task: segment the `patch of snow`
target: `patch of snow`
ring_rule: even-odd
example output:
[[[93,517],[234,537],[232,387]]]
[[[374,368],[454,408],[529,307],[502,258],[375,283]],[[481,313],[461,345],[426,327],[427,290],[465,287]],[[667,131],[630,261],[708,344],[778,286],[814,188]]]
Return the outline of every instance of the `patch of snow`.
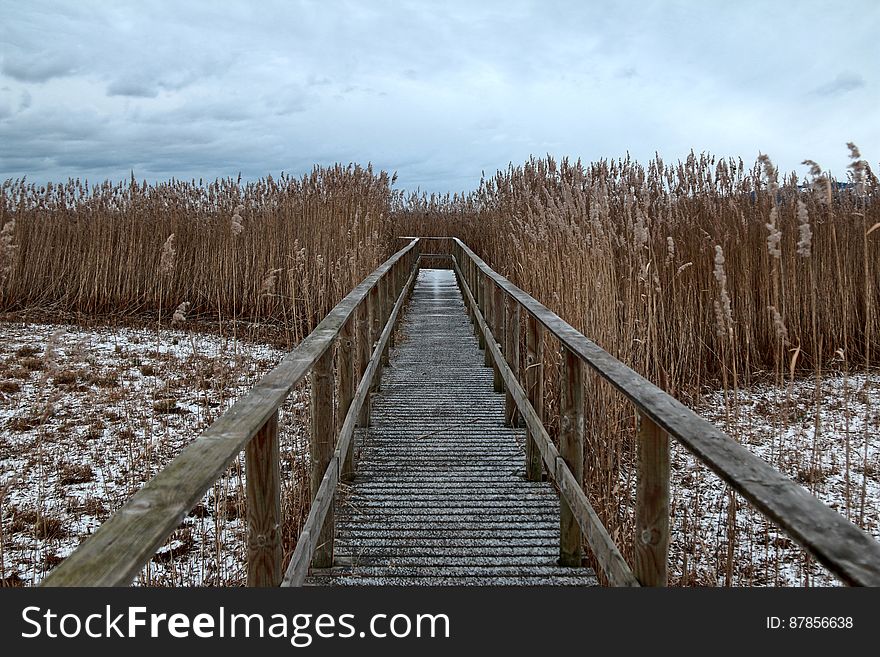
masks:
[[[835,374],[816,379],[795,380],[780,386],[762,385],[727,393],[720,391],[708,395],[696,410],[749,449],[879,541],[880,537],[880,373],[864,371],[847,375]],[[671,525],[670,567],[672,579],[690,584],[721,585],[727,581],[728,545],[733,538],[731,584],[749,586],[816,586],[839,585],[838,580],[742,498],[735,495],[735,514],[730,514],[731,494],[726,485],[677,442],[672,440]]]
[[[0,499],[2,514],[0,578],[33,586],[175,456],[286,354],[266,345],[182,331],[139,329],[84,329],[73,326],[3,323],[0,327]],[[135,582],[139,584],[234,585],[245,580],[246,534],[244,515],[244,457],[243,453],[191,512]],[[287,488],[296,487],[307,470],[308,451],[304,423],[306,390],[298,387],[280,410],[279,425],[282,450],[282,474]]]

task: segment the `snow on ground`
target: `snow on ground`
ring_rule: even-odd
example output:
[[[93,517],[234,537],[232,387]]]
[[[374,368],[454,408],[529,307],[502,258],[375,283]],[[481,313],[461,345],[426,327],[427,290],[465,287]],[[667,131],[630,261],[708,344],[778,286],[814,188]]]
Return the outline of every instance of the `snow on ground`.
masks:
[[[825,375],[818,384],[812,377],[779,385],[763,385],[728,393],[714,391],[696,410],[763,459],[806,488],[819,499],[880,540],[880,372]],[[673,581],[690,584],[721,585],[726,583],[729,537],[734,537],[731,584],[747,586],[768,585],[772,586],[835,585],[839,581],[737,495],[734,531],[729,514],[730,491],[719,479],[674,440],[672,454],[672,538],[670,550],[670,565]]]
[[[72,326],[0,323],[0,499],[2,506],[0,578],[7,584],[34,585],[134,493],[285,355],[283,351],[264,345],[181,331],[146,329],[83,329]],[[243,453],[183,522],[136,581],[152,585],[236,585],[245,580],[244,457]],[[306,392],[298,387],[281,410],[282,475],[290,489],[304,470],[308,451],[303,426]]]

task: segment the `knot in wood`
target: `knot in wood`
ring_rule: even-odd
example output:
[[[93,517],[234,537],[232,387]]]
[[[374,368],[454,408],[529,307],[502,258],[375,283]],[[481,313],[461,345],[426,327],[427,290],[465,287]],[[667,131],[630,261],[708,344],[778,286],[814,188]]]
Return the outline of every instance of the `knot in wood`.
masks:
[[[657,529],[653,528],[645,528],[641,533],[641,541],[644,545],[653,546],[658,545],[660,540],[660,533]]]
[[[275,524],[267,533],[261,533],[252,535],[251,540],[252,547],[258,549],[262,549],[273,546],[275,545],[279,529],[279,525]]]

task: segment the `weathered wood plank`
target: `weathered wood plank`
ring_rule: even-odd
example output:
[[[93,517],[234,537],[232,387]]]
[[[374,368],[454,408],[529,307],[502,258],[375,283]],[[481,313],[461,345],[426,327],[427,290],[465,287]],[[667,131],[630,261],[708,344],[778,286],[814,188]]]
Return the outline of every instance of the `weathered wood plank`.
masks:
[[[634,542],[634,571],[642,586],[667,586],[667,566],[669,542],[670,460],[668,436],[649,418],[641,415],[638,433],[638,471],[635,519],[636,523]]]
[[[390,339],[402,308],[411,289],[409,282],[415,279],[417,271],[415,268],[411,273],[409,280],[402,290],[392,310],[389,318],[378,341],[377,346],[358,385],[341,427],[335,455],[340,456],[344,451],[351,452],[354,430],[358,426],[356,418],[360,415],[360,407],[366,403],[372,384],[372,380],[377,374],[381,366],[381,359],[380,354]]]
[[[363,302],[358,306],[357,313],[357,380],[360,381],[365,373],[370,356],[370,339],[369,335],[370,329],[369,311],[367,302]],[[364,405],[361,410],[361,414],[358,422],[358,426],[368,426],[369,422],[368,405]]]
[[[278,431],[278,412],[276,411],[245,447],[245,471],[247,475],[248,573],[247,586],[277,586],[281,580],[281,472],[279,460]]]
[[[356,364],[354,360],[354,350],[352,326],[355,317],[344,324],[340,332],[337,350],[337,370],[338,386],[337,421],[339,425],[337,434],[341,432],[342,424],[350,409],[355,389],[355,374]],[[343,482],[348,480],[354,475],[353,449],[348,449],[341,457],[342,469],[340,475]]]
[[[505,311],[504,307],[505,297],[501,288],[493,284],[490,285],[493,294],[492,309],[493,313],[491,326],[494,338],[499,345],[504,345],[505,341],[504,335],[505,331]],[[493,387],[495,392],[500,393],[504,392],[504,387],[499,365],[493,361]]]
[[[544,370],[543,339],[540,326],[533,316],[527,313],[527,321],[525,387],[528,394],[528,400],[540,422],[543,423],[544,415]],[[535,434],[530,430],[527,435],[526,454],[526,477],[531,481],[540,481],[542,477],[542,459],[536,443]]]
[[[313,366],[311,374],[310,419],[311,492],[313,504],[336,447],[336,435],[334,419],[334,393],[335,383],[333,375],[333,352],[329,349]],[[333,550],[334,517],[332,511],[325,518],[320,531],[315,533],[319,545],[314,554],[312,563],[314,568],[324,568],[332,566]]]
[[[583,479],[584,449],[584,430],[583,365],[580,359],[569,350],[563,349],[562,369],[560,379],[560,454],[578,487],[582,489]],[[560,516],[560,565],[576,567],[581,565],[583,554],[580,528],[569,505],[563,496],[561,501]]]
[[[343,299],[302,343],[188,446],[164,469],[136,493],[89,538],[42,581],[42,586],[124,586],[129,584],[186,515],[284,401],[292,388],[300,382],[315,362],[333,343],[341,327],[380,278],[396,262],[417,248],[418,241],[413,241],[386,261]]]
[[[314,567],[314,556],[330,548],[332,553],[332,544],[328,546],[325,542],[326,538],[322,537],[324,533],[322,527],[326,525],[326,518],[334,513],[332,508],[338,479],[339,464],[335,456],[328,464],[327,471],[313,499],[311,508],[299,537],[281,586],[300,586],[308,573],[310,566]],[[331,567],[332,563],[322,567]]]
[[[247,586],[252,587],[273,587],[279,585],[281,578],[282,545],[281,538],[281,495],[278,426],[278,415],[277,410],[246,447],[246,482],[248,539]]]
[[[380,284],[380,291],[381,307],[380,323],[384,326],[391,312],[394,302],[392,295],[391,276],[384,276]],[[389,359],[390,339],[385,345],[382,351],[381,363],[383,367],[389,365]]]
[[[536,300],[493,270],[456,237],[466,256],[474,261],[480,271],[514,298],[567,348],[576,354],[623,394],[643,413],[670,435],[674,437],[763,514],[777,525],[845,583],[856,585],[880,586],[880,543],[813,496],[806,490],[731,438],[712,424],[616,359]]]
[[[482,281],[483,295],[482,303],[481,307],[485,316],[487,325],[490,327],[490,332],[494,326],[493,322],[494,312],[494,295],[492,288],[494,285],[489,277],[484,277]],[[489,367],[493,367],[493,362],[490,351],[485,341],[487,337],[481,331],[482,339],[480,345],[484,352],[484,366]],[[491,339],[494,341],[494,335]]]
[[[519,346],[520,342],[520,306],[512,299],[508,299],[506,306],[504,335],[505,339],[504,355],[509,367],[516,377],[520,379],[520,368],[519,364],[520,358]],[[518,417],[517,408],[510,391],[505,390],[505,421],[508,426],[516,426]]]
[[[482,314],[477,312],[477,320],[483,333],[488,336],[487,342],[494,361],[500,363],[505,383],[511,390],[527,429],[534,436],[537,448],[548,471],[560,487],[560,494],[568,504],[589,545],[594,556],[612,586],[639,586],[637,580],[595,512],[582,489],[577,483],[553,444],[540,418],[530,403],[524,390],[506,364],[498,347],[491,338],[491,332]],[[471,295],[470,290],[465,289],[464,295]]]

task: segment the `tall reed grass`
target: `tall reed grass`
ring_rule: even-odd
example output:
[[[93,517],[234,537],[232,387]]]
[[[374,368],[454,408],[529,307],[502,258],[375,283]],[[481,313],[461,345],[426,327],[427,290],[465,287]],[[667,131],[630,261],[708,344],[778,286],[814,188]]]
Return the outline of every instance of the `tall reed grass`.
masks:
[[[391,196],[389,175],[367,167],[335,165],[299,178],[284,176],[244,184],[231,178],[207,183],[174,181],[152,185],[132,181],[92,185],[77,179],[58,185],[37,186],[22,180],[7,180],[0,190],[0,222],[2,226],[0,308],[8,310],[29,307],[85,313],[153,313],[189,302],[189,315],[281,321],[290,330],[292,343],[298,342],[345,294],[388,256],[392,235],[388,214]],[[274,271],[274,280],[270,291],[263,284]]]
[[[492,266],[612,354],[678,398],[694,405],[707,385],[734,390],[758,381],[778,381],[802,371],[817,373],[847,363],[877,363],[880,331],[880,231],[870,232],[880,219],[878,179],[853,146],[849,183],[840,186],[813,163],[811,181],[798,181],[794,175],[783,178],[765,155],[749,168],[743,161],[695,154],[672,166],[658,157],[644,165],[630,159],[583,162],[538,157],[484,179],[475,193],[459,197],[414,195],[396,197],[397,233],[411,235],[453,235],[461,238]],[[596,375],[588,382],[585,487],[612,533],[627,552],[633,527],[634,409]],[[544,365],[548,378],[545,405],[552,431],[556,429],[558,401],[554,382],[559,360],[554,340]],[[729,545],[736,539],[734,527],[725,538]],[[731,404],[727,421],[732,422],[737,409]]]

